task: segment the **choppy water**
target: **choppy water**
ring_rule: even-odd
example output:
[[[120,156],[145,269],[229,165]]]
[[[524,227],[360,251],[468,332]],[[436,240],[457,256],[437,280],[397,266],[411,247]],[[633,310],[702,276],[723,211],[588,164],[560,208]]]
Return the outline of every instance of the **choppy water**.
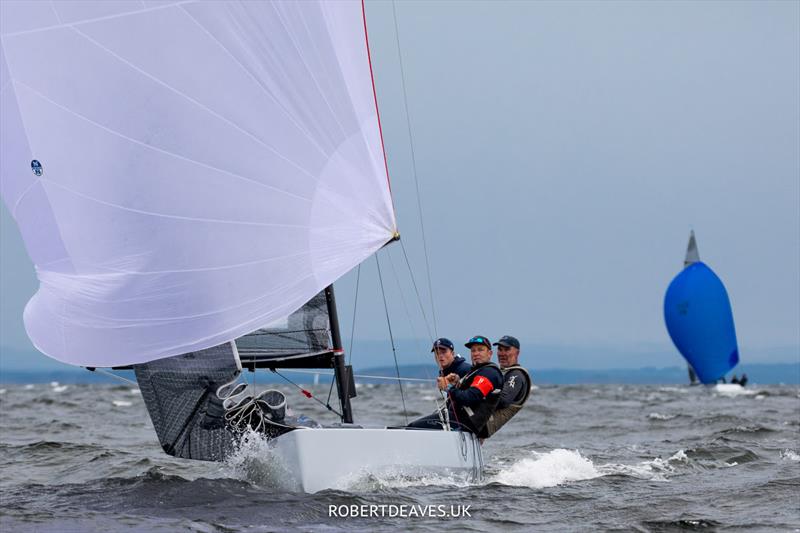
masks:
[[[459,530],[637,530],[641,531],[702,530],[800,530],[800,390],[792,387],[755,387],[735,396],[702,387],[614,386],[566,386],[537,388],[525,410],[483,447],[488,470],[485,482],[471,486],[447,479],[362,478],[346,489],[310,495],[285,493],[275,489],[274,473],[263,443],[254,444],[223,465],[172,459],[161,452],[138,390],[129,386],[50,385],[0,386],[0,531],[278,531],[293,529],[312,531],[393,531],[398,528],[426,531]],[[345,504],[470,505],[471,517],[458,519],[422,518],[342,519],[328,516],[328,506]],[[400,424],[403,416],[396,385],[362,386],[354,405],[357,421],[366,424]],[[426,387],[405,388],[410,417],[431,412],[435,393]],[[333,422],[324,409],[289,388],[284,389],[294,410]],[[324,397],[328,388],[320,386],[315,391]]]

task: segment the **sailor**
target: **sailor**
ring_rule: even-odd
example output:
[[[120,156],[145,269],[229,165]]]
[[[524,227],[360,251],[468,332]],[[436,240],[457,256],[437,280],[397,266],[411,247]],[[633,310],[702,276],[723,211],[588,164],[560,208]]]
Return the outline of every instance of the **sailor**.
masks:
[[[469,373],[471,366],[464,358],[454,352],[455,347],[452,341],[446,338],[439,338],[433,344],[432,350],[439,366],[441,376],[446,376],[453,373],[461,377]]]
[[[744,387],[748,381],[748,379],[747,375],[743,373],[739,381],[740,386]]]
[[[464,346],[470,348],[472,363],[469,373],[462,377],[455,373],[451,373],[437,379],[439,389],[448,391],[449,406],[448,411],[450,427],[476,433],[482,430],[495,408],[502,389],[502,374],[498,366],[491,362],[492,353],[490,341],[484,335],[471,338]],[[440,414],[435,413],[411,422],[408,427],[434,429],[443,429]]]
[[[731,384],[740,384],[740,382],[736,374],[734,374],[731,380]]]
[[[520,411],[530,395],[531,377],[527,370],[519,364],[520,346],[518,339],[507,334],[494,344],[497,348],[500,367],[503,374],[503,388],[496,409],[489,418],[484,429],[478,434],[482,438],[488,438],[494,434],[514,416]]]
[[[474,336],[464,345],[470,349],[471,357],[473,364],[469,373],[460,379],[454,373],[438,380],[439,388],[443,389],[447,388],[452,412],[451,417],[459,425],[472,432],[477,434],[483,431],[488,420],[494,411],[500,398],[503,383],[502,374],[499,367],[491,361],[492,355],[491,342],[485,336]]]
[[[452,341],[446,338],[440,338],[433,342],[432,351],[435,355],[440,371],[440,376],[446,376],[452,374],[462,377],[470,372],[472,365],[459,355],[455,354],[455,347]],[[442,429],[442,421],[444,417],[437,412],[418,419],[410,423],[409,427],[436,429]],[[454,422],[454,415],[451,410],[450,417],[452,428],[461,427]]]

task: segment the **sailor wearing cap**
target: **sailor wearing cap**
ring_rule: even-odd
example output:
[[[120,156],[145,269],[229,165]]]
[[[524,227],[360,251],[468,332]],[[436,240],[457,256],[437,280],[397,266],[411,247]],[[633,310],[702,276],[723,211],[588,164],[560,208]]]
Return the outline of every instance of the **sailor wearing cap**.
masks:
[[[464,358],[454,352],[454,345],[451,340],[444,338],[439,338],[433,344],[432,350],[439,366],[441,376],[446,376],[450,374],[457,374],[460,378],[469,373],[471,366]]]
[[[455,346],[452,341],[446,338],[440,338],[433,342],[432,352],[434,353],[440,369],[440,382],[446,379],[443,376],[453,375],[455,377],[454,381],[470,372],[471,366],[464,358],[454,353]],[[438,412],[422,417],[409,423],[408,427],[431,429],[443,429],[443,422],[447,420],[443,413]],[[461,428],[460,424],[456,423],[452,409],[450,409],[449,417],[450,427],[454,429]],[[444,386],[440,388],[447,388],[447,384],[445,380]]]
[[[498,366],[491,362],[492,352],[490,342],[485,336],[472,337],[465,345],[470,349],[473,364],[462,378],[456,373],[449,373],[437,380],[440,389],[448,389],[449,417],[450,428],[460,429],[476,433],[483,429],[486,422],[493,411],[499,398],[502,387],[502,374]],[[408,427],[432,429],[443,429],[442,419],[438,412],[411,422]]]
[[[503,381],[501,370],[496,364],[491,362],[492,355],[491,342],[485,336],[474,336],[464,345],[469,348],[473,364],[469,373],[460,379],[452,374],[439,379],[439,388],[445,388],[448,384],[454,387],[449,392],[449,397],[453,414],[450,418],[474,433],[478,434],[483,431],[489,418],[494,411],[499,400],[502,389]]]
[[[498,358],[503,375],[503,385],[501,394],[495,410],[490,416],[482,431],[478,435],[482,438],[487,438],[491,436],[520,411],[530,395],[531,379],[530,375],[524,367],[518,364],[520,349],[520,343],[515,337],[507,335],[494,344],[498,349]]]

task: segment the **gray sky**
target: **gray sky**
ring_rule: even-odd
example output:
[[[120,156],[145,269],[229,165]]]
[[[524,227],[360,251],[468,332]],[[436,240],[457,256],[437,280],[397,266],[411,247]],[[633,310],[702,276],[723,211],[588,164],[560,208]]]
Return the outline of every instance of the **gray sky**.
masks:
[[[585,366],[603,366],[592,357],[592,347],[662,350],[675,356],[658,361],[664,366],[681,363],[662,324],[663,295],[670,280],[680,270],[690,228],[696,231],[701,258],[724,280],[731,298],[743,362],[767,361],[770,347],[800,347],[800,2],[403,2],[396,4],[422,207],[430,257],[439,334],[459,340],[477,332],[494,338],[509,332],[526,342],[580,347]],[[372,58],[399,227],[423,296],[427,300],[427,284],[391,2],[369,2],[367,12]],[[2,345],[27,347],[20,312],[37,284],[12,220],[2,207]],[[395,337],[427,337],[399,244],[380,253]],[[363,266],[356,337],[384,340],[388,335],[373,259]],[[355,277],[353,272],[337,284],[345,336],[349,338]],[[392,258],[411,318],[409,323],[388,259]]]

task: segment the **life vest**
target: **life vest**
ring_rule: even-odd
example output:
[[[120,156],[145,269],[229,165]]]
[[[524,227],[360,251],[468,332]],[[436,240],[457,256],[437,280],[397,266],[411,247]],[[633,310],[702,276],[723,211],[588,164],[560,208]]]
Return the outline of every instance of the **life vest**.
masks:
[[[532,382],[529,372],[523,367],[519,365],[514,365],[503,369],[503,375],[512,370],[518,370],[523,373],[527,381],[527,389],[520,403],[516,404],[511,404],[503,408],[497,409],[489,416],[485,426],[478,436],[482,438],[487,438],[491,436],[495,433],[520,411],[529,398]]]
[[[476,434],[483,430],[487,421],[495,410],[503,388],[498,389],[494,389],[487,394],[479,406],[473,408],[465,406],[456,406],[456,409],[458,421],[464,424]],[[495,368],[502,374],[502,370],[494,363],[490,362],[479,366],[466,375],[459,382],[457,387],[461,390],[466,390],[470,388],[475,377],[478,371],[489,366]]]

